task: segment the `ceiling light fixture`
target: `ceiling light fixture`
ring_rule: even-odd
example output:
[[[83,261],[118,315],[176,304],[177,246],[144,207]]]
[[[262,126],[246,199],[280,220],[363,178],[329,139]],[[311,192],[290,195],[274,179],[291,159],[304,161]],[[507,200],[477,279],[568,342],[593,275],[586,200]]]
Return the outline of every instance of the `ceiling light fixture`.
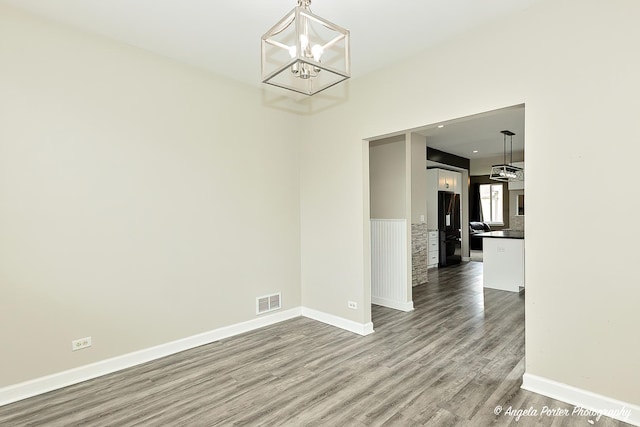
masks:
[[[503,164],[492,166],[490,175],[490,179],[504,182],[515,181],[524,181],[524,171],[522,168],[512,165],[513,159],[513,139],[514,133],[508,130],[504,130],[500,132],[503,134]],[[508,164],[506,160],[506,139],[508,135],[510,138],[510,159]]]
[[[328,88],[350,77],[349,31],[312,13],[310,9],[311,0],[297,0],[297,6],[261,37],[262,50],[262,82],[308,95],[312,95]]]

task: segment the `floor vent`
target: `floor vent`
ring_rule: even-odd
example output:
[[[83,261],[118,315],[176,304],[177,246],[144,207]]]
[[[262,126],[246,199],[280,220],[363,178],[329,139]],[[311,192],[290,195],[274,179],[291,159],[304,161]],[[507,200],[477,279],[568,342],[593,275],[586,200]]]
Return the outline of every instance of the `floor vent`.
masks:
[[[257,314],[260,314],[280,309],[281,307],[281,293],[272,294],[256,298],[256,310]]]

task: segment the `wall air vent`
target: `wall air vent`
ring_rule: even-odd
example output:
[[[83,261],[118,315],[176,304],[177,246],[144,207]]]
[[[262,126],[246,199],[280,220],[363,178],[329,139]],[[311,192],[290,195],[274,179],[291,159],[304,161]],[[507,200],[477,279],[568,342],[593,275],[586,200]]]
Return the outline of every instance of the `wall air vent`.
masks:
[[[256,298],[256,313],[260,314],[280,309],[281,307],[281,293],[272,294]]]

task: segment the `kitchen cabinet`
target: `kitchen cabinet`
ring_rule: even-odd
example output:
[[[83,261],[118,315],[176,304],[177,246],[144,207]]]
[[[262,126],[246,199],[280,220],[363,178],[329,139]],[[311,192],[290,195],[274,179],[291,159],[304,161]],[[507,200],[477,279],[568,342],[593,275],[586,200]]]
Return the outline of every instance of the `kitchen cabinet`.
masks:
[[[430,230],[428,233],[428,247],[427,264],[427,268],[437,267],[439,262],[439,240],[438,236],[439,234],[437,230]]]
[[[431,169],[436,172],[434,173],[434,177],[437,176],[437,187],[438,191],[446,191],[453,192],[457,194],[461,194],[462,186],[461,173],[442,169]]]

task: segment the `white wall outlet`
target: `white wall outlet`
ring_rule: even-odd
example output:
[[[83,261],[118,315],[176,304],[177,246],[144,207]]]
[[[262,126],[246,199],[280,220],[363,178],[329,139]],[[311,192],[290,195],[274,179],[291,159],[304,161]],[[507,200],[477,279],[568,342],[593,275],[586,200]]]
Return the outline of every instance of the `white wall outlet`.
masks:
[[[423,223],[425,222],[425,215],[420,215],[420,222]]]
[[[348,301],[348,308],[351,309],[355,309],[353,310],[357,309],[357,303],[353,301]]]
[[[92,339],[91,337],[88,337],[84,338],[72,341],[72,351],[76,351],[82,349],[90,347],[92,344]]]

